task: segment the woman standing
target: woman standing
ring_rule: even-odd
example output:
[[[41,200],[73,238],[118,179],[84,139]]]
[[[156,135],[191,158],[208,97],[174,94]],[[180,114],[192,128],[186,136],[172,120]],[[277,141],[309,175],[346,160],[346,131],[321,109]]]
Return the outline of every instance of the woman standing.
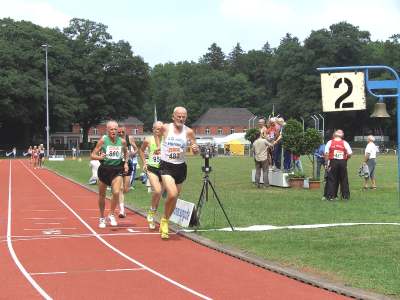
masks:
[[[371,182],[371,189],[376,189],[375,170],[376,162],[376,158],[377,152],[379,152],[378,148],[374,143],[375,139],[374,136],[370,135],[366,138],[368,139],[368,143],[365,150],[365,155],[363,164],[367,164],[369,172],[369,176],[365,177],[364,188],[364,189],[368,189],[368,180],[372,181]]]

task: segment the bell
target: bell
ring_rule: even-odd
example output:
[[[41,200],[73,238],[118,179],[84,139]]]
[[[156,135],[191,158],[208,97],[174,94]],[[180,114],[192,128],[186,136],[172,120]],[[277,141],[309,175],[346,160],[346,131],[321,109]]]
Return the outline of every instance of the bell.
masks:
[[[375,104],[374,111],[370,116],[372,118],[390,118],[390,116],[387,112],[386,105],[386,103],[382,102],[378,102]]]

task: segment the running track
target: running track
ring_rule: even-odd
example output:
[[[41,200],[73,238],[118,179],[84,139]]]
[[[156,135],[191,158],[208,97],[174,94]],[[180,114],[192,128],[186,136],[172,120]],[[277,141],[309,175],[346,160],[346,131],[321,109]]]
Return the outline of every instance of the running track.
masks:
[[[170,241],[161,241],[158,232],[149,232],[144,218],[132,212],[115,228],[98,229],[97,195],[47,170],[32,170],[25,162],[18,160],[0,160],[0,280],[1,284],[0,299],[111,299],[116,297],[120,299],[305,299],[346,299],[345,297],[308,285],[252,265],[195,243],[177,235],[171,235]]]

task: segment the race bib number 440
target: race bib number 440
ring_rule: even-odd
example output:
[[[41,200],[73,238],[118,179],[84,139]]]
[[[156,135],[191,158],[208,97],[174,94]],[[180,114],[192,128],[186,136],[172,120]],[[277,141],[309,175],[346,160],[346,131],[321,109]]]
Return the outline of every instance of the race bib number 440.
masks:
[[[107,159],[119,159],[121,158],[122,148],[121,146],[107,146],[106,151],[106,155]]]
[[[344,153],[343,151],[335,150],[334,151],[333,155],[334,159],[344,159]]]

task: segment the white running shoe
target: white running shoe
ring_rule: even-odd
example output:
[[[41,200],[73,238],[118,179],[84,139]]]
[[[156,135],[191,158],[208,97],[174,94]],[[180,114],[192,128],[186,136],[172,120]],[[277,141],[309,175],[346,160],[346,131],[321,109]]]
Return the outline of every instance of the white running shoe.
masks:
[[[106,228],[106,219],[104,218],[99,218],[99,223],[98,227],[101,228]]]
[[[116,227],[114,226],[118,226],[118,224],[116,220],[114,215],[110,214],[108,217],[109,222],[111,226]]]

